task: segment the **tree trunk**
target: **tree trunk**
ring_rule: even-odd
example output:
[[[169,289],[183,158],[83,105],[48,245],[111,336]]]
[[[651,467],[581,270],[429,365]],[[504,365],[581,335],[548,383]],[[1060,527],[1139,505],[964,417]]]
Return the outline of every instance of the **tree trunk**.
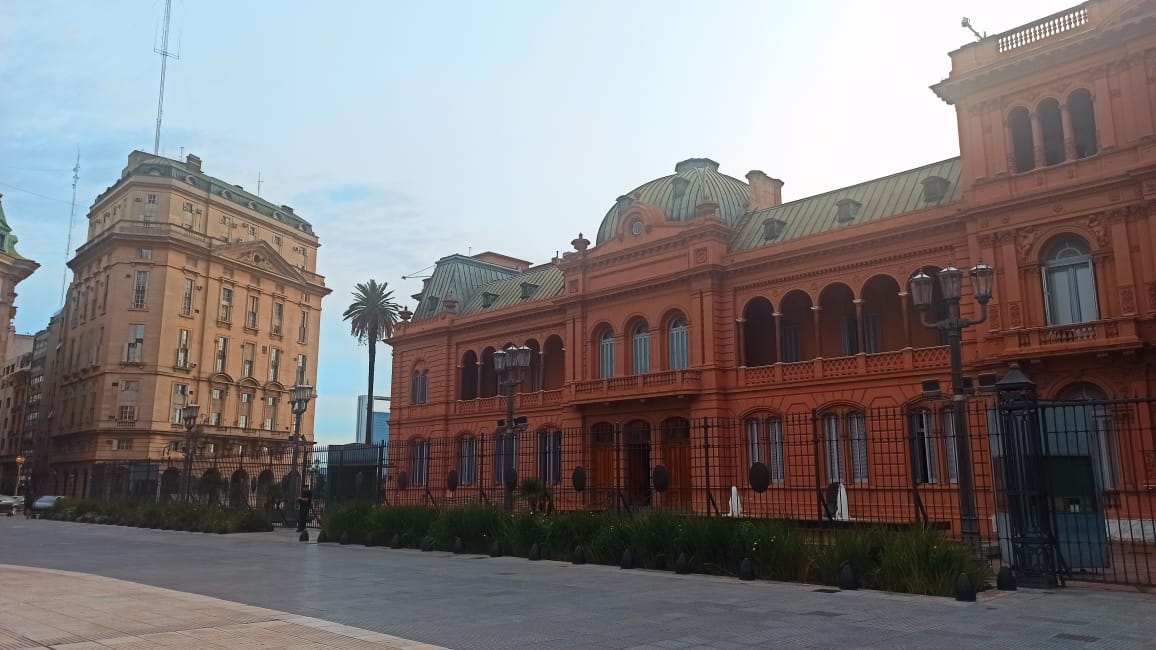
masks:
[[[366,419],[366,444],[373,445],[373,432],[374,384],[375,362],[376,345],[378,334],[375,328],[371,328],[369,334],[369,360],[368,383],[368,396],[365,415]]]

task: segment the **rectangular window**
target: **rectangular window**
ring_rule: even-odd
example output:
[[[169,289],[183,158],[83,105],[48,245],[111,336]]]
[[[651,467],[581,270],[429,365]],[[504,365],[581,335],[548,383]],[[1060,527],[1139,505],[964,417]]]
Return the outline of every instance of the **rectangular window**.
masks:
[[[945,448],[947,471],[949,483],[953,484],[958,483],[959,478],[958,467],[958,448],[957,450],[958,439],[955,433],[955,429],[953,415],[951,409],[940,412],[943,435],[945,443]]]
[[[782,328],[782,351],[784,363],[793,363],[801,361],[802,354],[801,347],[800,331],[798,325],[787,325]]]
[[[233,289],[228,287],[222,287],[218,317],[219,321],[227,323],[231,322],[231,311],[233,304]]]
[[[268,396],[264,398],[265,413],[264,416],[263,428],[268,431],[272,431],[276,425],[276,413],[279,399],[275,396]]]
[[[242,350],[242,377],[253,377],[254,373],[255,344],[251,343],[244,343]]]
[[[841,447],[840,418],[837,414],[828,414],[823,417],[824,441],[828,483],[840,482],[844,481],[843,459]]]
[[[785,483],[785,453],[782,426],[782,420],[778,418],[770,418],[766,422],[770,447],[770,473],[772,483],[780,484]]]
[[[464,437],[459,440],[459,465],[458,469],[459,479],[459,485],[466,486],[474,485],[476,481],[477,451],[477,439],[473,437]]]
[[[109,278],[107,274],[104,279],[103,288],[101,302],[101,313],[105,313],[107,304],[108,293],[109,287]]]
[[[649,332],[640,328],[640,330],[635,332],[632,337],[632,350],[633,374],[645,374],[649,373],[650,365],[650,339]]]
[[[539,447],[538,478],[545,485],[558,485],[562,479],[562,434],[559,430],[551,432],[541,432],[538,437]]]
[[[227,337],[217,337],[215,345],[215,372],[220,373],[227,373],[228,341]]]
[[[494,484],[499,485],[504,485],[508,470],[517,470],[517,434],[498,434],[495,439],[494,472]]]
[[[172,419],[171,422],[178,425],[183,424],[183,410],[188,402],[189,388],[187,384],[179,383],[173,384],[173,392],[171,404]]]
[[[252,406],[253,394],[249,393],[240,393],[240,409],[238,419],[238,426],[242,428],[248,428],[250,423]]]
[[[297,355],[296,372],[295,383],[299,385],[306,384],[307,368],[307,357],[303,354]]]
[[[124,451],[125,450],[132,450],[133,446],[133,439],[118,439],[116,442],[116,449]]]
[[[919,410],[912,413],[910,417],[910,438],[914,478],[917,483],[928,484],[938,483],[936,455],[935,433],[931,411]]]
[[[269,381],[279,381],[279,373],[281,362],[281,350],[276,348],[270,348]]]
[[[684,320],[679,319],[674,323],[670,329],[669,338],[669,344],[670,370],[681,370],[689,367],[689,353],[688,328]]]
[[[599,342],[599,378],[613,378],[615,361],[614,356],[614,338],[612,333],[607,332],[602,335]]]
[[[190,330],[184,329],[179,330],[177,353],[176,358],[176,367],[181,368],[188,368],[190,364],[189,358],[190,354],[189,347],[191,334]]]
[[[258,329],[259,296],[250,296],[248,300],[248,309],[246,313],[246,317],[245,326],[250,329]]]
[[[757,418],[751,418],[746,421],[746,436],[748,467],[752,466],[756,463],[763,462],[761,439],[760,422]]]
[[[147,305],[147,297],[149,282],[149,271],[135,271],[134,275],[132,301],[131,305],[133,309],[144,309]]]
[[[299,331],[298,334],[298,340],[301,344],[307,342],[308,336],[308,324],[309,322],[307,310],[301,310]]]
[[[140,260],[152,260],[153,256],[153,252],[151,248],[137,248],[136,251],[136,258]]]
[[[210,394],[211,398],[210,411],[210,424],[214,426],[221,426],[222,418],[222,413],[224,409],[224,401],[225,393],[224,389],[216,388],[211,390]]]
[[[868,482],[868,460],[865,416],[860,413],[849,415],[848,422],[852,467],[852,476],[855,483],[864,484]]]
[[[148,194],[146,199],[146,203],[149,204],[153,204],[153,205],[157,204],[157,195],[155,194]]]
[[[181,315],[185,316],[189,316],[192,314],[193,306],[193,296],[195,289],[195,281],[191,278],[186,278],[184,282],[184,287],[182,299]]]
[[[284,313],[284,303],[277,302],[273,304],[273,309],[271,323],[271,333],[275,335],[281,335]]]
[[[123,422],[131,422],[136,420],[135,405],[120,405],[118,409],[118,421]]]
[[[132,324],[129,328],[129,336],[125,351],[124,361],[128,363],[141,363],[143,356],[143,348],[145,333],[145,326],[142,324]]]

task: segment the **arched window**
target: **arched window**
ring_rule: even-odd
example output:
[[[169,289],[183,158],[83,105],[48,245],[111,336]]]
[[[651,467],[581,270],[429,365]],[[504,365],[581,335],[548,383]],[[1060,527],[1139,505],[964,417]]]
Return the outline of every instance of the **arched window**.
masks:
[[[562,477],[562,432],[558,430],[543,430],[538,432],[538,479],[544,485],[557,485],[561,483]]]
[[[780,484],[785,482],[785,458],[782,428],[782,420],[777,417],[755,416],[747,419],[745,425],[747,439],[748,465],[752,465],[757,462],[766,463],[770,472],[771,482]]]
[[[494,463],[494,483],[499,486],[504,485],[507,473],[511,471],[516,471],[518,452],[517,448],[518,438],[516,433],[500,433],[495,436]]]
[[[954,422],[951,409],[946,409],[937,413],[926,408],[919,408],[910,413],[909,419],[912,468],[914,480],[918,483],[933,484],[941,482],[941,467],[945,467],[948,482],[953,484],[958,482],[958,473],[957,442],[954,432]],[[941,466],[940,453],[945,463]],[[939,440],[944,441],[941,450]]]
[[[1032,129],[1031,118],[1026,108],[1020,107],[1012,111],[1009,115],[1008,121],[1011,133],[1016,172],[1020,173],[1029,171],[1035,168],[1034,136]]]
[[[846,482],[849,477],[856,484],[864,484],[868,482],[868,460],[865,415],[856,412],[847,414],[829,413],[823,416],[824,445],[828,482]],[[850,463],[850,477],[847,474],[848,459]]]
[[[1099,320],[1097,295],[1090,249],[1085,241],[1077,237],[1067,237],[1057,241],[1047,249],[1043,267],[1043,286],[1047,315],[1048,325],[1064,325]]]
[[[670,320],[668,332],[668,354],[670,370],[681,370],[689,367],[688,323],[684,317],[680,316]]]
[[[614,333],[610,328],[606,328],[601,333],[599,337],[599,378],[610,378],[614,376],[615,358],[615,350]]]
[[[1094,463],[1094,468],[1102,490],[1112,490],[1118,486],[1120,474],[1117,442],[1107,396],[1098,386],[1087,383],[1078,383],[1070,386],[1060,393],[1060,400],[1069,404],[1059,407],[1060,412],[1053,415],[1052,419],[1064,424],[1061,442],[1070,450],[1088,449]]]
[[[415,370],[411,379],[411,403],[419,405],[428,403],[428,371],[419,371]]]
[[[1065,161],[1065,155],[1064,136],[1060,105],[1057,100],[1050,98],[1041,102],[1037,109],[1037,115],[1040,122],[1041,135],[1043,142],[1045,165],[1054,165]]]
[[[477,441],[476,437],[466,435],[459,438],[458,443],[458,483],[462,486],[470,486],[475,484],[477,476]]]
[[[1098,140],[1097,136],[1093,102],[1090,91],[1084,89],[1078,89],[1070,94],[1067,101],[1068,111],[1073,135],[1075,154],[1077,158],[1085,158],[1096,154],[1098,150]]]
[[[648,325],[644,322],[640,322],[634,326],[631,332],[631,338],[632,346],[631,350],[632,374],[647,374],[650,370],[650,335]]]
[[[410,442],[410,485],[417,486],[427,486],[429,465],[429,441],[424,439],[418,439]]]

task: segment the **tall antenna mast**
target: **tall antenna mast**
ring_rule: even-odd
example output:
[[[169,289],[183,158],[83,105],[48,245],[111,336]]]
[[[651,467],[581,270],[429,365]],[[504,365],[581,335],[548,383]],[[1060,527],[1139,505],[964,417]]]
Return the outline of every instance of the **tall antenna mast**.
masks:
[[[179,55],[169,52],[168,47],[172,0],[166,0],[162,35],[160,49],[154,48],[154,52],[158,53],[162,60],[161,67],[154,147],[154,155],[159,155],[160,139],[163,111],[164,92],[168,57],[179,59]]]
[[[78,145],[76,161],[73,170],[72,196],[69,227],[66,242],[65,259],[67,263],[68,258],[71,253],[72,237],[75,222],[77,186],[79,177],[79,170],[80,154]],[[63,308],[68,277],[68,268],[66,263],[63,272],[60,303]]]

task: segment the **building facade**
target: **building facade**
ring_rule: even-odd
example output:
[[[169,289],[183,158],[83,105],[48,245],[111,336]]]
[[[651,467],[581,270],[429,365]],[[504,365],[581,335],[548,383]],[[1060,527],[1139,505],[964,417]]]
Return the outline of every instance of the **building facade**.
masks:
[[[30,384],[34,336],[14,334],[8,338],[9,353],[3,366],[0,370],[0,420],[0,494],[18,494],[19,470],[15,459],[20,456],[27,458],[32,455],[31,437],[25,425],[25,421]]]
[[[972,381],[1018,362],[1036,381],[1044,399],[1107,399],[1153,395],[1152,348],[1156,330],[1156,2],[1095,0],[951,52],[951,74],[932,90],[957,111],[960,156],[807,198],[782,203],[783,182],[758,170],[736,179],[709,159],[693,159],[619,197],[601,221],[593,243],[579,234],[570,252],[538,266],[492,253],[441,258],[390,342],[394,346],[391,462],[399,476],[387,488],[395,503],[501,487],[510,469],[571,493],[613,482],[621,505],[653,505],[659,476],[677,501],[679,485],[704,485],[702,473],[722,462],[734,475],[705,477],[705,485],[747,486],[747,467],[761,461],[773,488],[807,493],[794,516],[813,516],[816,486],[844,484],[853,518],[884,508],[876,477],[890,473],[937,487],[926,499],[954,502],[956,440],[941,402],[925,400],[923,380],[948,381],[951,355],[941,332],[924,326],[908,292],[914,274],[985,263],[996,269],[994,292],[983,323],[964,331],[963,368]],[[1100,442],[1095,477],[1104,493],[1128,490],[1136,518],[1152,522],[1152,503],[1146,489],[1156,471],[1147,406],[1129,424],[1137,434]],[[532,348],[531,366],[517,389],[515,413],[526,421],[515,435],[498,423],[507,416],[494,354],[512,345]],[[902,409],[892,446],[876,445],[885,428],[868,413],[883,408]],[[961,316],[978,320],[982,310],[965,283]],[[714,455],[706,465],[682,455],[684,443]],[[580,431],[579,444],[559,446],[553,431]],[[806,412],[805,426],[787,432],[786,414]],[[887,488],[899,496],[911,492],[906,482]],[[712,430],[710,422],[736,422],[733,427]],[[993,480],[976,475],[977,489]],[[700,512],[715,504],[695,501]]]
[[[386,406],[391,398],[382,396],[374,396],[373,425],[373,436],[376,444],[386,444],[388,440],[388,429],[389,411],[379,411],[377,406]],[[356,441],[360,443],[367,443],[365,427],[368,396],[358,396],[356,424]]]
[[[231,476],[258,457],[272,458],[289,450],[293,423],[287,392],[293,384],[315,384],[321,301],[330,291],[315,270],[319,241],[310,224],[285,205],[275,205],[237,186],[205,174],[196,155],[179,162],[134,150],[118,181],[99,196],[88,213],[88,237],[69,264],[74,273],[60,320],[61,338],[52,378],[55,394],[47,420],[52,435],[51,472],[54,493],[80,497],[129,494],[146,496],[179,486],[187,435],[181,409],[193,403],[201,408],[191,452],[201,468],[207,461]],[[311,439],[313,412],[306,412],[302,431]],[[167,470],[165,487],[157,478]]]

